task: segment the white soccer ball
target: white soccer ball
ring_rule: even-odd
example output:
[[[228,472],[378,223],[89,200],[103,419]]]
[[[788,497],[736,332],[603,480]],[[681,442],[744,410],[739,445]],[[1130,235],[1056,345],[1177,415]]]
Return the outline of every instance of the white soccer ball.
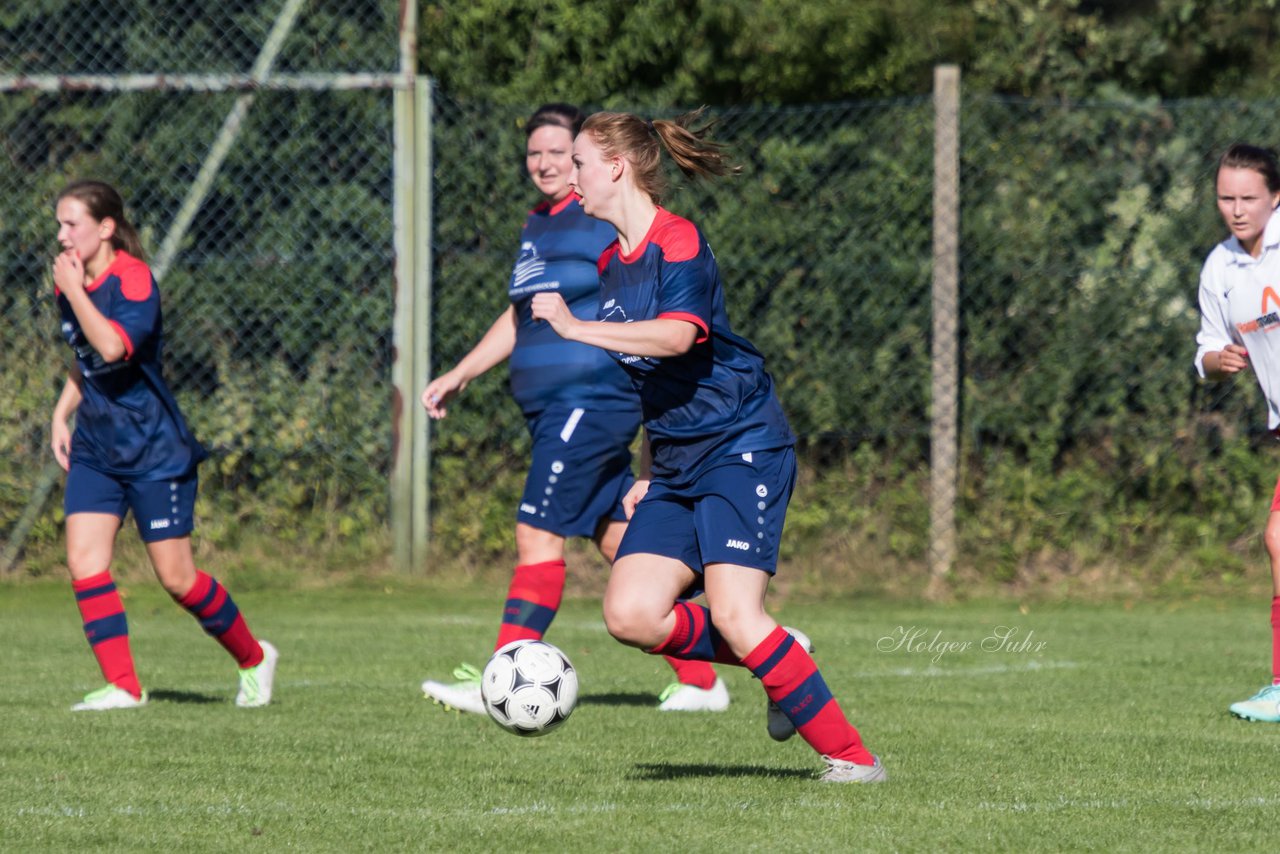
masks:
[[[502,728],[521,736],[541,736],[557,728],[569,717],[576,705],[578,697],[578,677],[575,669],[561,650],[545,641],[525,639],[511,642],[495,652],[484,668],[481,684],[481,695],[488,714]]]

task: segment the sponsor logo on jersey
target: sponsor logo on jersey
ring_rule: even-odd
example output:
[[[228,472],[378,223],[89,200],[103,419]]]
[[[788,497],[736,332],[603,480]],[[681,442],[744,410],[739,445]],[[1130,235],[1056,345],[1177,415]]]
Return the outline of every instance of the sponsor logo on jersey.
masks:
[[[1263,289],[1261,309],[1262,315],[1255,320],[1244,322],[1237,324],[1237,329],[1242,335],[1261,331],[1266,333],[1280,329],[1280,311],[1274,310],[1268,311],[1269,304],[1275,303],[1276,309],[1280,309],[1280,296],[1272,287],[1268,286]]]
[[[746,551],[750,550],[750,544],[746,541],[734,539],[728,539],[726,543],[726,547]]]

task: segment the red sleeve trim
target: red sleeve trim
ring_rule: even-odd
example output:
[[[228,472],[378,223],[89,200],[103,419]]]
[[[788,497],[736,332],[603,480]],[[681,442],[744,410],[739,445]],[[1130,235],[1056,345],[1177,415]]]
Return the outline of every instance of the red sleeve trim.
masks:
[[[130,358],[134,355],[135,349],[132,341],[122,326],[114,320],[109,322],[121,339],[125,347],[125,359]]]
[[[685,312],[665,312],[658,315],[658,319],[670,319],[686,321],[696,326],[702,335],[695,339],[695,344],[703,343],[708,340],[709,334],[709,327],[703,319],[693,314]]]

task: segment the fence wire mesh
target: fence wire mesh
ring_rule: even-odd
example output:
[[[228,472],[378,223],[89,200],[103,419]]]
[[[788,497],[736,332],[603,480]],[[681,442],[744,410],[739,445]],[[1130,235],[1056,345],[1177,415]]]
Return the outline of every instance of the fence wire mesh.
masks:
[[[47,469],[48,418],[70,361],[59,338],[49,270],[56,247],[52,201],[62,184],[89,176],[119,187],[159,276],[165,311],[166,373],[197,436],[214,452],[202,470],[202,499],[216,501],[225,512],[201,514],[225,531],[232,519],[286,532],[298,531],[298,518],[324,516],[311,527],[333,531],[381,523],[386,515],[386,474],[391,451],[388,381],[394,302],[392,208],[392,93],[386,89],[315,91],[105,91],[73,85],[54,92],[19,84],[0,95],[0,130],[8,167],[0,171],[0,190],[9,202],[0,223],[1,314],[5,350],[23,357],[9,360],[0,392],[5,427],[0,433],[0,532],[7,538],[57,471]],[[0,16],[0,75],[187,72],[247,74],[285,3],[232,1],[207,9],[171,3],[42,2]],[[274,59],[274,71],[357,68],[396,63],[396,3],[332,2],[309,5],[293,24]],[[34,523],[35,540],[57,535],[58,503],[50,500]],[[180,238],[171,257],[159,257],[167,239]],[[84,43],[86,19],[103,22]],[[195,213],[185,231],[177,225],[186,211]],[[214,161],[207,187],[196,179]],[[215,161],[215,147],[226,142],[225,160]]]
[[[53,194],[70,178],[93,176],[119,185],[153,254],[169,234],[228,115],[245,96],[251,105],[164,276],[168,375],[195,430],[215,454],[202,472],[213,525],[260,524],[293,534],[365,531],[385,525],[392,453],[391,374],[394,297],[392,93],[382,89],[231,92],[46,90],[12,85],[0,94],[6,210],[0,218],[0,340],[8,354],[0,384],[0,536],[7,537],[38,495],[47,465],[48,417],[68,363],[57,336],[48,270],[54,249]],[[1213,489],[1244,496],[1249,511],[1227,525],[1245,535],[1262,484],[1239,481],[1223,440],[1251,428],[1261,445],[1261,404],[1250,382],[1204,386],[1191,373],[1198,266],[1222,232],[1211,196],[1215,157],[1230,141],[1276,139],[1276,104],[1211,101],[1066,104],[969,95],[960,108],[959,560],[997,540],[1011,567],[1044,545],[1065,547],[1105,516],[1114,523],[1093,541],[1121,552],[1161,532],[1157,520],[1171,510],[1193,514]],[[876,526],[876,501],[901,502],[885,551],[923,567],[927,549],[930,382],[934,104],[924,97],[872,102],[711,110],[744,175],[706,185],[677,181],[665,206],[698,222],[718,255],[735,326],[763,350],[815,478],[829,474],[824,492],[798,492],[792,516],[799,527]],[[433,102],[432,373],[453,366],[506,307],[506,284],[524,214],[537,200],[524,172],[522,120],[535,108],[466,102],[437,91]],[[248,73],[285,4],[242,0],[195,12],[180,3],[39,0],[0,14],[0,76]],[[433,537],[446,551],[507,550],[529,444],[500,367],[474,383],[432,432]],[[283,41],[274,72],[353,72],[394,68],[398,5],[384,0],[331,0],[307,6]],[[994,519],[989,509],[1018,491],[1018,476],[1039,480],[1020,512]],[[50,500],[35,519],[34,539],[56,540],[61,515]],[[878,491],[865,472],[918,485],[913,499]],[[67,18],[105,22],[92,45]]]

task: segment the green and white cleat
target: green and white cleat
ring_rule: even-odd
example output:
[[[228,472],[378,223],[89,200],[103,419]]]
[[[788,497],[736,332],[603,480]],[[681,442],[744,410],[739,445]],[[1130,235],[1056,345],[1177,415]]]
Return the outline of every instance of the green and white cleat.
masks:
[[[696,686],[677,682],[670,685],[659,695],[660,704],[658,708],[661,711],[674,711],[699,712],[703,711],[718,712],[726,710],[730,702],[730,698],[723,680],[718,676],[711,689],[702,689]]]
[[[481,683],[482,673],[472,665],[463,663],[453,670],[454,683],[443,683],[430,680],[424,681],[421,686],[425,697],[447,708],[469,713],[482,715],[486,713],[481,694]]]
[[[271,702],[275,671],[279,655],[275,647],[267,641],[259,641],[265,657],[260,664],[249,668],[244,668],[239,671],[239,689],[235,702],[238,707],[248,708],[265,706]]]
[[[1251,698],[1232,704],[1228,710],[1235,716],[1246,720],[1262,722],[1280,723],[1280,685],[1267,685]]]
[[[848,783],[878,783],[887,781],[887,774],[880,760],[877,756],[873,765],[861,765],[848,761],[822,756],[829,766],[819,779],[823,782]]]
[[[795,726],[776,703],[770,700],[767,709],[767,730],[770,737],[776,741],[782,742],[791,738],[796,732]],[[813,643],[806,634],[797,629],[783,626],[783,629],[789,633],[807,652],[813,653]]]
[[[71,711],[102,711],[120,709],[138,708],[145,705],[148,701],[148,695],[144,690],[140,698],[136,698],[127,691],[113,684],[109,684],[104,687],[91,692],[84,697],[83,701],[72,706]]]

